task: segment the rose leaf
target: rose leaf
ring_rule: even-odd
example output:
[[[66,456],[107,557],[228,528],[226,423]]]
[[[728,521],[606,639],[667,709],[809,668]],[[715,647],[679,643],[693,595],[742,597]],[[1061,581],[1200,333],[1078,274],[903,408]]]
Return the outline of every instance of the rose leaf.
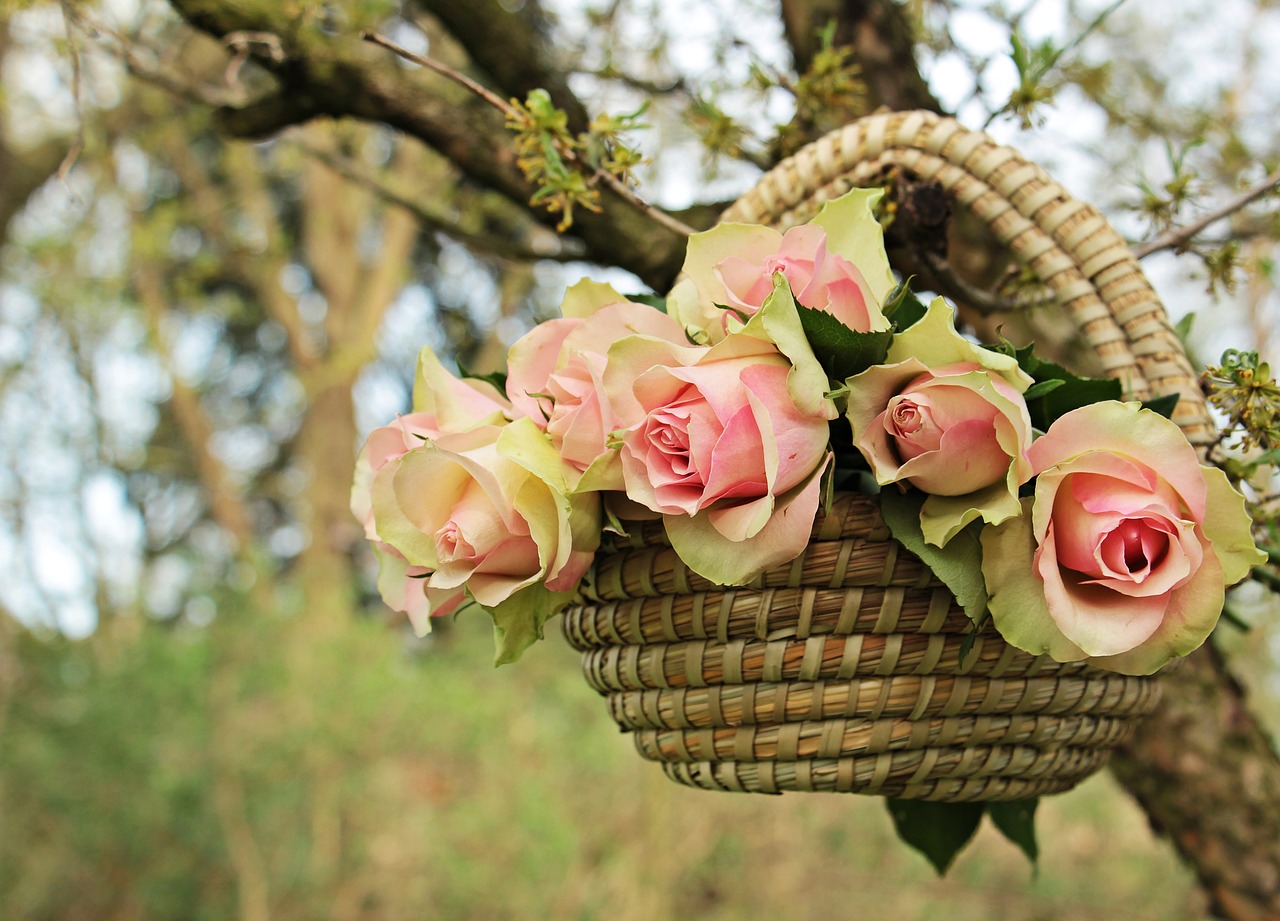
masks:
[[[894,537],[909,551],[921,559],[953,593],[971,620],[978,623],[987,610],[988,595],[982,572],[982,549],[979,534],[983,525],[979,519],[958,532],[943,549],[926,543],[920,524],[920,510],[928,496],[916,490],[903,493],[890,487],[880,493],[882,519]]]
[[[944,874],[956,856],[972,838],[987,806],[982,803],[953,803],[887,798],[886,804],[898,835],[907,844],[921,853],[932,865],[940,877]]]
[[[816,357],[831,379],[841,382],[873,366],[884,362],[893,333],[889,331],[862,333],[851,329],[831,314],[796,304],[802,327]]]
[[[914,276],[910,276],[898,284],[889,294],[882,309],[884,316],[892,321],[897,331],[901,332],[911,326],[925,315],[927,311],[926,305],[909,289]]]
[[[1153,398],[1142,402],[1141,408],[1151,410],[1168,419],[1172,419],[1172,414],[1178,403],[1181,395],[1177,393],[1173,393]]]
[[[1038,798],[1032,798],[1027,800],[990,802],[986,812],[997,829],[1023,852],[1034,867],[1038,859],[1038,849],[1034,821]]]

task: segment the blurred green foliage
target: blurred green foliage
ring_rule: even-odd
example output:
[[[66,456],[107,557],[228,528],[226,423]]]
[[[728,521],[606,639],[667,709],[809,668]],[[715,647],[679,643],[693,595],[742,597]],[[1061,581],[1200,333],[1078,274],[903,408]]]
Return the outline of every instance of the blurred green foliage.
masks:
[[[271,919],[554,919],[664,921],[689,919],[895,917],[958,921],[1021,917],[1187,921],[1201,917],[1192,881],[1167,846],[1155,841],[1134,807],[1104,775],[1042,805],[1042,871],[1034,878],[1017,850],[988,827],[942,881],[923,859],[897,844],[884,807],[876,798],[790,795],[779,798],[714,794],[677,787],[637,756],[607,718],[603,701],[578,677],[576,655],[557,637],[531,651],[518,669],[491,669],[491,640],[484,618],[464,618],[421,642],[372,620],[351,620],[314,637],[297,617],[248,609],[230,597],[207,630],[137,623],[77,641],[19,634],[17,680],[9,686],[0,753],[0,917],[32,921],[87,918],[218,920],[243,916],[236,894],[247,873],[261,874]],[[248,868],[229,849],[240,821],[252,841]]]

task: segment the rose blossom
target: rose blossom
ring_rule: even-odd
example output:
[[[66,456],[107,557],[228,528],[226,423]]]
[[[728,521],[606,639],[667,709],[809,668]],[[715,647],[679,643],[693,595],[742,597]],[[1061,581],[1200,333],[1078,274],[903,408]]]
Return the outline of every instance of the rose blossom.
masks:
[[[593,474],[577,486],[586,489],[621,489],[616,453],[607,447],[608,434],[620,426],[603,394],[603,375],[608,347],[627,335],[649,335],[682,344],[687,341],[679,324],[661,312],[646,305],[625,301],[610,286],[582,281],[569,290],[564,303],[565,317],[542,322],[511,346],[508,359],[509,371],[506,388],[513,407],[547,432],[562,457],[580,474],[597,464]]]
[[[800,409],[787,387],[792,364],[769,340],[738,332],[712,347],[685,347],[641,336],[622,340],[611,349],[605,376],[606,391],[623,426],[621,460],[627,496],[661,515],[674,549],[691,569],[721,584],[742,584],[766,567],[794,559],[805,547],[818,501],[820,473],[827,457],[828,423],[821,404],[815,413]]]
[[[1029,456],[1037,477],[1034,499],[1023,499],[1031,512],[983,532],[984,568],[995,625],[1009,642],[1034,654],[1046,653],[1062,662],[1090,658],[1103,667],[1130,674],[1150,674],[1174,656],[1185,655],[1200,645],[1212,629],[1223,607],[1225,587],[1238,581],[1265,558],[1255,548],[1242,498],[1219,469],[1201,466],[1194,450],[1174,423],[1138,404],[1109,401],[1086,406],[1061,416],[1030,449]]]
[[[504,426],[488,425],[466,432],[446,434],[410,451],[378,473],[371,489],[378,534],[412,565],[428,569],[427,589],[456,590],[464,587],[473,599],[491,612],[502,636],[500,662],[513,659],[540,634],[542,622],[565,603],[591,562],[600,537],[599,497],[596,493],[568,496],[562,461],[531,420],[525,418]]]
[[[764,226],[726,223],[690,237],[683,270],[684,280],[674,288],[668,300],[670,312],[685,325],[705,333],[712,342],[720,340],[741,318],[754,315],[774,291],[774,275],[783,273],[798,304],[834,315],[847,327],[860,332],[888,330],[889,323],[879,308],[895,283],[884,252],[882,230],[871,209],[882,193],[878,190],[855,190],[826,204],[812,223],[788,229],[785,234]]]
[[[886,363],[848,379],[848,414],[856,446],[868,461],[879,484],[908,483],[928,495],[921,512],[921,526],[927,542],[943,547],[955,534],[976,518],[995,524],[1019,513],[1018,488],[1032,476],[1025,453],[1032,439],[1032,427],[1022,392],[1031,382],[1010,357],[975,346],[954,331],[949,306],[937,299],[922,319],[895,338]]]
[[[387,606],[407,614],[420,635],[430,631],[428,616],[443,616],[455,611],[466,598],[460,588],[444,591],[427,587],[425,577],[430,570],[409,564],[397,550],[379,538],[373,513],[371,491],[376,474],[390,463],[393,467],[404,454],[447,432],[465,431],[476,426],[501,421],[510,406],[493,386],[478,380],[461,381],[445,370],[433,353],[426,349],[420,354],[415,391],[415,408],[420,410],[397,418],[394,423],[374,429],[358,456],[350,502],[352,512],[364,525],[366,538],[373,542],[379,564],[378,589]]]

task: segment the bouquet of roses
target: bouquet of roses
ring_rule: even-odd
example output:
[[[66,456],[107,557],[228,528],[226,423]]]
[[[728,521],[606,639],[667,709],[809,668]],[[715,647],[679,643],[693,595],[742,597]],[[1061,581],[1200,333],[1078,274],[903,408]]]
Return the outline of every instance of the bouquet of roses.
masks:
[[[389,606],[407,612],[418,629],[472,601],[494,617],[499,663],[514,660],[579,592],[605,531],[624,532],[633,521],[660,518],[673,549],[690,569],[720,585],[742,585],[804,551],[815,516],[834,489],[878,489],[883,518],[895,537],[942,578],[977,625],[990,617],[1006,641],[1028,652],[1144,675],[1201,645],[1222,611],[1225,590],[1260,562],[1242,497],[1218,468],[1204,466],[1169,414],[1171,401],[1121,402],[1119,382],[1082,379],[1013,345],[983,348],[956,332],[952,309],[939,298],[926,308],[894,281],[874,211],[880,191],[856,190],[825,205],[813,222],[782,233],[755,225],[725,224],[690,238],[682,279],[663,302],[625,298],[607,285],[583,280],[568,290],[560,318],[541,323],[510,348],[507,375],[457,379],[426,349],[419,360],[412,412],[373,432],[360,456],[352,502],[380,561],[378,587]]]

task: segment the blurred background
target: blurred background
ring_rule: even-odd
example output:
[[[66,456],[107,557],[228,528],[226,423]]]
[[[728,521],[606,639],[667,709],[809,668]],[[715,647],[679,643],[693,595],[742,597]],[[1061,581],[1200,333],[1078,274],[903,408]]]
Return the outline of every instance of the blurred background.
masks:
[[[556,310],[565,285],[587,273],[633,293],[663,288],[680,263],[637,244],[611,260],[593,215],[560,237],[496,169],[513,158],[467,94],[352,38],[366,27],[506,88],[523,82],[614,114],[648,107],[630,139],[646,156],[640,194],[702,227],[766,167],[814,136],[881,105],[940,107],[1022,149],[1141,242],[1193,221],[1262,181],[1280,162],[1280,74],[1266,56],[1280,41],[1280,7],[1272,0],[1137,2],[934,0],[848,4],[876,26],[875,42],[822,29],[838,4],[643,0],[279,3],[220,0],[6,0],[0,6],[0,889],[1,919],[605,919],[869,918],[1200,919],[1207,906],[1192,877],[1107,773],[1042,804],[1039,872],[988,828],[942,880],[896,840],[882,802],[862,797],[713,795],[672,785],[617,732],[556,629],[517,666],[494,671],[488,618],[472,613],[419,638],[377,599],[374,562],[347,507],[354,456],[367,431],[407,409],[416,353],[424,344],[478,372],[500,367],[507,344]],[[1176,320],[1194,313],[1190,346],[1198,361],[1215,361],[1225,347],[1274,349],[1280,300],[1276,293],[1277,209],[1264,198],[1145,262]],[[1238,622],[1215,635],[1270,730],[1280,727],[1280,636],[1273,608],[1254,585],[1232,600]],[[1024,294],[978,241],[953,251],[969,281]],[[412,110],[371,77],[383,72],[418,81]],[[1031,326],[1051,343],[1060,330],[1045,316]]]

